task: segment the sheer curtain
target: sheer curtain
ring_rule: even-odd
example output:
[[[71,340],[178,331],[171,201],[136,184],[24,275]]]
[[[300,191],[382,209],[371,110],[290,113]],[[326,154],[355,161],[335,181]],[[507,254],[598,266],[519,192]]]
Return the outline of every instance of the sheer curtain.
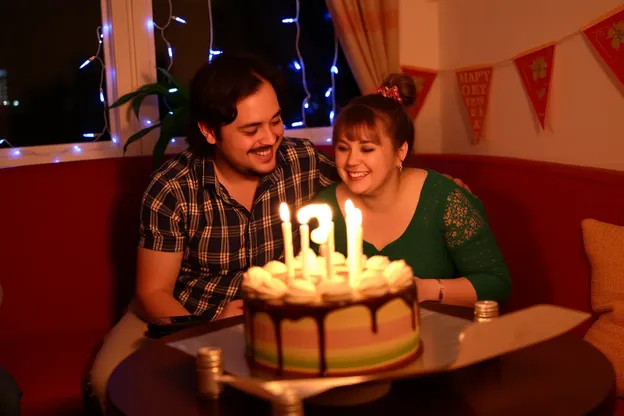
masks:
[[[331,15],[338,38],[355,79],[362,93],[366,94],[374,92],[388,74],[399,71],[399,21],[398,16],[399,0],[325,0]]]

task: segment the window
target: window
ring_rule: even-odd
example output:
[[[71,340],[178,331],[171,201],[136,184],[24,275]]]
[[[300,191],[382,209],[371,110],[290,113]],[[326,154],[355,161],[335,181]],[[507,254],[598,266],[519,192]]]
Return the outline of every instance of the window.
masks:
[[[155,26],[155,51],[157,66],[164,68],[171,67],[170,72],[188,86],[197,69],[210,58],[210,47],[217,53],[221,51],[250,52],[262,57],[282,70],[287,82],[287,95],[282,103],[284,121],[287,127],[325,127],[331,125],[330,114],[338,110],[359,93],[358,89],[339,45],[335,44],[333,25],[324,1],[300,1],[299,25],[300,29],[299,51],[302,57],[302,64],[298,57],[296,45],[297,25],[293,20],[296,16],[297,0],[212,0],[210,9],[208,0],[190,0],[184,1],[152,0]],[[307,95],[302,81],[305,67],[306,88],[310,94],[306,109],[301,109]],[[160,30],[169,20],[170,15],[176,17],[164,32]],[[213,31],[213,41],[211,46],[210,13],[212,13]],[[337,58],[335,73],[331,72],[335,52]],[[336,80],[332,89],[332,74]],[[161,112],[167,110],[161,105]]]
[[[288,81],[288,99],[283,102],[285,120],[291,137],[306,137],[320,143],[330,136],[330,112],[338,109],[360,93],[339,46],[335,44],[332,24],[324,1],[300,1],[300,52],[304,61],[299,61],[296,48],[297,23],[282,20],[295,18],[298,0],[151,0],[66,0],[60,8],[56,3],[33,0],[0,1],[0,157],[0,167],[122,156],[124,143],[130,136],[159,117],[163,104],[147,98],[141,108],[141,121],[132,116],[127,105],[105,112],[105,107],[123,95],[157,80],[156,66],[169,66],[169,49],[158,26],[167,22],[171,13],[177,16],[163,33],[170,44],[173,57],[172,73],[187,84],[196,70],[210,56],[210,15],[207,4],[212,4],[213,50],[247,51],[260,55],[282,69]],[[128,147],[127,155],[150,155],[158,134],[156,130]],[[310,93],[303,126],[303,104],[306,94],[302,82],[303,71],[295,68],[295,62],[305,64],[307,86]],[[335,46],[337,46],[335,86],[330,92]],[[182,140],[171,144],[167,152],[177,152],[186,147]]]
[[[39,146],[75,143],[79,144],[111,141],[107,129],[108,114],[102,101],[107,87],[104,69],[98,60],[83,64],[101,48],[102,19],[99,1],[72,0],[65,2],[61,8],[56,3],[31,0],[0,1],[0,87],[0,149],[15,148],[20,149],[9,149],[9,157],[36,153]]]

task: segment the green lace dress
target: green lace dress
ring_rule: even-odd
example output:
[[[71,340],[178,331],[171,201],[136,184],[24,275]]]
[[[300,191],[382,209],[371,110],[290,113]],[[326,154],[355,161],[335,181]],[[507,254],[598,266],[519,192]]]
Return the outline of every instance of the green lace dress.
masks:
[[[404,233],[380,251],[364,240],[363,249],[365,256],[382,255],[392,260],[404,259],[412,268],[416,277],[423,278],[433,278],[448,279],[464,277],[471,282],[479,300],[494,300],[502,302],[510,295],[511,281],[508,270],[489,225],[480,200],[437,172],[428,170],[419,201],[411,221]],[[336,197],[336,183],[318,193],[315,202],[328,203],[334,212],[335,250],[347,255],[346,233],[346,224]]]

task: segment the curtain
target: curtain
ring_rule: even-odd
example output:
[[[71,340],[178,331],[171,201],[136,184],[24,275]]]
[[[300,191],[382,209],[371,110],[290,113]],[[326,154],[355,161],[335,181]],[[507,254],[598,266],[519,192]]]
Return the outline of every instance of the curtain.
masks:
[[[399,0],[325,0],[331,15],[336,34],[352,72],[362,94],[373,93],[388,74],[399,71],[399,21],[398,16]]]

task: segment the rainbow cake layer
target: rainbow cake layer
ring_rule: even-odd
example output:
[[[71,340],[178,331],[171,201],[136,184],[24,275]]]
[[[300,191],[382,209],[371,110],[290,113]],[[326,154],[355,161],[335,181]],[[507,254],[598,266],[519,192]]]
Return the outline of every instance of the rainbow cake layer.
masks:
[[[262,267],[252,267],[245,274],[242,287],[244,303],[246,354],[252,370],[262,370],[286,376],[336,376],[372,373],[399,367],[414,359],[419,351],[419,319],[416,289],[411,268],[402,260],[390,262],[386,257],[376,256],[362,260],[362,273],[351,283],[347,277],[346,259],[339,253],[334,253],[332,260],[334,273],[329,279],[324,273],[325,259],[310,252],[307,257],[309,277],[301,278],[301,256],[296,257],[295,278],[288,279],[286,265],[273,261]]]

